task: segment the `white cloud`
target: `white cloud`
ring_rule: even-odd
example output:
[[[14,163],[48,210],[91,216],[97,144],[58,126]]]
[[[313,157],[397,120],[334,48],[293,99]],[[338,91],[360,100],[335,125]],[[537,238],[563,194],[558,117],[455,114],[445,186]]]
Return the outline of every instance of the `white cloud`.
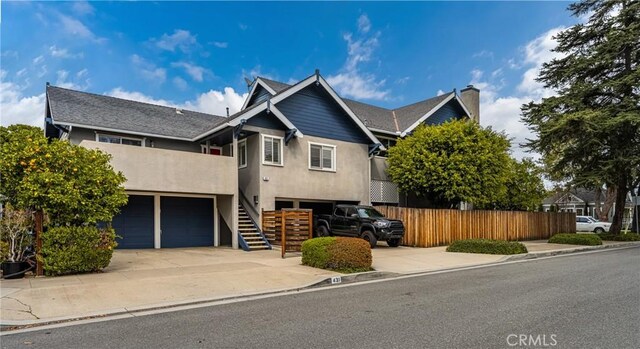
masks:
[[[552,59],[562,57],[559,53],[551,51],[558,44],[554,38],[559,32],[565,29],[564,27],[558,27],[550,30],[530,42],[525,46],[524,53],[525,55],[523,64],[530,66],[523,75],[523,79],[517,88],[519,92],[539,98],[550,97],[554,92],[545,88],[543,84],[535,80],[539,74],[542,67],[543,63],[551,61]]]
[[[401,78],[400,78],[395,81],[396,84],[406,84],[411,78],[410,76],[406,76]]]
[[[439,89],[436,94],[436,96],[440,96],[445,94],[445,92],[443,90]]]
[[[37,95],[29,96],[25,96],[21,87],[14,83],[9,81],[5,81],[8,72],[0,69],[0,125],[7,126],[13,124],[24,124],[42,127],[44,123],[44,113],[45,95],[44,93]]]
[[[174,85],[179,89],[181,90],[185,90],[188,86],[187,82],[183,79],[179,77],[175,77],[173,80]]]
[[[92,15],[95,11],[95,9],[86,1],[74,1],[72,7],[72,9],[76,14],[81,15]]]
[[[355,38],[353,33],[347,33],[342,36],[347,44],[347,58],[343,66],[338,74],[328,76],[327,80],[343,97],[352,97],[358,99],[362,99],[383,100],[388,98],[390,91],[383,88],[387,80],[377,78],[374,74],[363,71],[363,66],[371,61],[375,50],[379,44],[380,31],[369,35],[371,25],[366,15],[362,15],[358,20],[358,32]],[[366,18],[367,25],[362,26],[363,16]]]
[[[87,76],[88,75],[88,71],[85,67],[85,69],[83,69],[77,72],[76,75],[77,78],[83,78]]]
[[[166,69],[163,68],[159,68],[154,64],[136,54],[135,54],[130,57],[131,61],[136,69],[137,73],[141,75],[145,79],[156,83],[161,84],[166,80]]]
[[[248,29],[248,25],[247,25],[243,23],[238,23],[238,27],[242,30],[244,31],[244,30]]]
[[[85,84],[80,84],[79,79],[87,75],[85,68],[83,73],[83,70],[82,70],[75,74],[75,80],[70,82],[69,77],[71,76],[69,71],[65,70],[58,70],[56,73],[57,79],[55,85],[59,87],[78,90],[85,90],[88,86],[88,80],[85,80]],[[79,75],[77,74],[82,73]]]
[[[202,82],[205,74],[210,75],[212,74],[211,71],[203,67],[187,62],[182,61],[180,62],[173,62],[171,65],[172,67],[183,68],[188,75],[195,81]]]
[[[52,57],[63,58],[72,58],[70,59],[79,58],[83,58],[84,56],[85,55],[81,52],[77,53],[71,53],[65,48],[59,48],[54,45],[49,47],[50,54]]]
[[[363,33],[367,33],[371,28],[371,23],[367,15],[366,14],[362,14],[358,19],[358,30]]]
[[[43,62],[44,62],[44,56],[41,55],[33,59],[33,61],[32,61],[34,65],[37,65]]]
[[[223,91],[213,90],[197,95],[195,99],[179,103],[174,102],[162,99],[157,99],[138,92],[127,91],[119,87],[105,93],[108,95],[120,98],[148,103],[193,110],[216,115],[222,116],[226,115],[226,108],[229,107],[231,115],[240,110],[244,101],[248,93],[240,94],[230,87],[225,87]]]
[[[213,45],[219,48],[227,48],[228,46],[228,42],[221,42],[216,41],[212,42]]]
[[[251,80],[255,78],[256,77],[263,77],[267,79],[273,80],[277,80],[275,76],[271,74],[263,72],[262,70],[262,66],[260,65],[256,65],[248,71],[244,69],[242,69],[242,75],[244,76],[248,76]],[[297,80],[294,82],[296,83],[299,81]]]
[[[76,38],[88,39],[95,42],[102,43],[106,41],[106,39],[97,37],[91,30],[80,21],[74,18],[64,15],[60,15],[60,19],[62,26],[63,31],[71,35]]]
[[[491,60],[494,56],[494,54],[492,51],[486,50],[482,50],[478,52],[477,52],[472,55],[472,58],[491,58]]]
[[[538,101],[543,98],[553,95],[553,91],[546,89],[535,80],[543,63],[559,56],[551,50],[557,45],[553,37],[564,28],[553,28],[528,43],[524,46],[522,60],[509,59],[508,64],[511,69],[519,69],[526,66],[530,67],[523,72],[514,93],[510,95],[505,95],[501,92],[507,85],[502,75],[502,69],[494,70],[487,78],[481,70],[476,69],[471,72],[471,84],[480,89],[480,120],[482,125],[491,127],[496,130],[505,131],[512,139],[512,152],[515,158],[531,157],[538,158],[538,154],[529,153],[520,145],[533,136],[529,129],[521,120],[521,106],[532,101]]]
[[[26,75],[27,70],[28,69],[24,68],[20,70],[15,73],[16,77],[22,77],[25,73]]]
[[[196,36],[192,35],[189,31],[181,29],[176,29],[173,34],[163,34],[160,39],[153,39],[150,41],[154,42],[157,47],[164,50],[175,52],[176,48],[180,49],[182,52],[186,53],[190,51],[193,46],[197,45],[197,41]]]

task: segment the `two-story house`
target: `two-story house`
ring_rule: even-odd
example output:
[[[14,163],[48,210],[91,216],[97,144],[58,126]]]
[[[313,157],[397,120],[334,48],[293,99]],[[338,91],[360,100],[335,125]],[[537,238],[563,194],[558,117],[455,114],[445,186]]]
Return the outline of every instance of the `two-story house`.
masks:
[[[71,90],[47,85],[46,93],[45,134],[49,137],[61,138],[82,146],[99,149],[112,155],[112,165],[126,176],[125,188],[129,195],[129,201],[112,223],[120,237],[119,248],[152,248],[230,245],[234,247],[265,247],[257,236],[262,211],[284,208],[310,208],[317,212],[330,212],[337,203],[399,203],[398,190],[386,179],[384,153],[400,137],[405,136],[421,123],[439,123],[452,118],[477,118],[478,90],[472,87],[463,90],[460,96],[453,92],[393,110],[341,98],[317,71],[292,86],[262,78],[255,78],[249,86],[250,93],[240,111],[232,115],[219,116]]]

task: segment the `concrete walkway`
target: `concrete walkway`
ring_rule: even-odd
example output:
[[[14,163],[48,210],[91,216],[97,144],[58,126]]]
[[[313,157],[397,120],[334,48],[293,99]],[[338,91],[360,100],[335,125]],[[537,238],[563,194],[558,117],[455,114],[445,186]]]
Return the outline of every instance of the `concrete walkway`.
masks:
[[[225,248],[192,248],[186,249],[134,250],[115,250],[111,265],[102,273],[55,277],[32,277],[16,280],[0,280],[0,325],[23,325],[130,312],[140,310],[302,288],[340,274],[334,272],[302,266],[300,254],[281,259],[279,250],[247,252]],[[392,248],[380,244],[373,252],[373,266],[377,271],[400,274],[409,274],[494,263],[508,260],[509,256],[456,253],[446,253],[445,247],[423,248],[400,247]],[[547,254],[551,251],[569,251],[585,247],[580,246],[549,244],[544,241],[524,242],[531,253]]]

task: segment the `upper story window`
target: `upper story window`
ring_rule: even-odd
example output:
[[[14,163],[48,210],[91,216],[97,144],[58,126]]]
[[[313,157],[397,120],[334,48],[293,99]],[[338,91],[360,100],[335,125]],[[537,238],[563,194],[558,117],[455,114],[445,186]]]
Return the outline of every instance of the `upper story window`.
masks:
[[[309,142],[309,168],[314,170],[335,171],[336,169],[336,146],[323,144],[313,143]]]
[[[120,144],[138,146],[143,146],[143,139],[118,136],[103,134],[96,134],[96,140],[99,142],[107,143]]]
[[[282,156],[283,150],[283,137],[271,136],[266,135],[262,135],[263,151],[263,159],[262,163],[266,165],[273,165],[282,166],[283,162]]]
[[[247,143],[246,138],[242,140],[238,141],[238,167],[241,168],[246,168],[247,166]]]

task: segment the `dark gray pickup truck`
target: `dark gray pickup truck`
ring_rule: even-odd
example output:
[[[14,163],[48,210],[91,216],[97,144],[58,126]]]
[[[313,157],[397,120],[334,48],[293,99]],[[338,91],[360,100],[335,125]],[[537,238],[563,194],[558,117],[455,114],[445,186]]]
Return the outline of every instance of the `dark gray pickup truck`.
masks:
[[[315,217],[315,224],[317,236],[337,236],[360,237],[369,242],[373,249],[376,245],[378,240],[386,241],[390,247],[396,247],[400,245],[401,240],[404,235],[404,226],[401,220],[386,219],[381,213],[370,206],[352,205],[337,205],[332,215],[319,215]]]

